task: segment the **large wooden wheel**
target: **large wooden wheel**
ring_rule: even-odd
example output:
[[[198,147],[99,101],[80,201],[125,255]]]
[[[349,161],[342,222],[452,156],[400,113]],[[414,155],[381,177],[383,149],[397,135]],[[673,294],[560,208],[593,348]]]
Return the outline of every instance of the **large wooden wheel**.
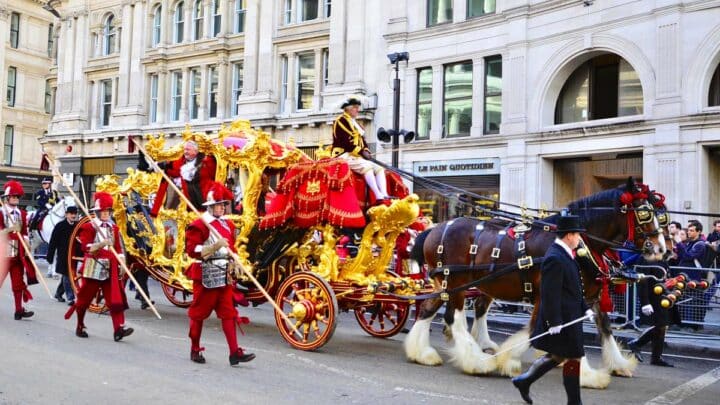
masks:
[[[338,314],[338,307],[337,300],[333,291],[325,280],[312,273],[306,272],[300,272],[290,275],[280,286],[275,300],[285,315],[289,318],[299,333],[295,333],[292,328],[282,317],[279,313],[275,312],[276,323],[283,338],[292,346],[297,349],[309,351],[315,350],[327,343],[335,331]]]
[[[83,217],[72,231],[70,239],[68,243],[68,270],[72,288],[76,297],[83,280],[78,274],[79,264],[81,264],[83,260],[81,247],[79,245],[77,237],[81,226],[89,221],[90,217]],[[96,296],[93,300],[88,308],[90,312],[97,313],[101,313],[107,311],[108,309],[105,304],[101,289],[99,290]]]
[[[269,295],[273,296],[277,290],[281,280],[284,275],[290,272],[291,261],[296,259],[283,256],[270,264],[270,266],[264,269],[257,269],[255,276],[260,285],[264,288]],[[247,289],[246,299],[250,301],[255,305],[261,304],[267,301],[264,294],[260,291],[254,283],[248,281],[237,284]]]
[[[374,301],[368,304],[354,308],[354,312],[356,319],[363,330],[372,336],[380,338],[385,338],[393,336],[400,332],[403,328],[408,318],[410,306],[408,302],[396,301]]]
[[[181,308],[187,308],[191,305],[192,301],[192,292],[188,291],[183,288],[161,283],[162,290],[166,298],[174,305]]]

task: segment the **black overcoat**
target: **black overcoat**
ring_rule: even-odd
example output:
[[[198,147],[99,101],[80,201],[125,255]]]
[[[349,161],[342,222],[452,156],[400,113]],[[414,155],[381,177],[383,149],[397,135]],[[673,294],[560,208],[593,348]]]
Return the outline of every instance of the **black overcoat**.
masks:
[[[46,258],[48,263],[52,263],[55,258],[57,259],[55,268],[56,273],[69,276],[67,264],[68,254],[70,246],[69,242],[73,231],[77,225],[77,222],[71,225],[66,218],[55,226],[51,235]],[[55,256],[56,251],[57,253],[57,258]]]
[[[584,298],[579,265],[559,244],[553,243],[544,257],[541,274],[541,300],[537,319],[532,338],[545,332],[552,326],[559,326],[583,316],[588,308]],[[564,358],[579,358],[584,356],[582,323],[578,322],[562,329],[558,335],[546,335],[532,342],[533,347]]]

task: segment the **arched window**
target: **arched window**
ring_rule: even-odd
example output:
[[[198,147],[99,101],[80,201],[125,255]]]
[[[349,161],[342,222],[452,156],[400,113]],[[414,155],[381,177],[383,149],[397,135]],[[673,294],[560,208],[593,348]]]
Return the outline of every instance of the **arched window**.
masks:
[[[157,47],[159,44],[161,39],[162,21],[162,6],[158,5],[154,10],[153,18],[152,23],[152,36],[151,43],[152,47]]]
[[[103,30],[103,55],[109,55],[115,53],[116,37],[116,29],[114,19],[114,15],[110,14],[106,19]]]
[[[613,54],[604,54],[595,57],[582,64],[573,72],[565,83],[557,100],[555,114],[555,123],[560,124],[593,120],[617,117],[636,115],[643,113],[643,94],[639,77],[631,65],[620,56]]]
[[[193,24],[193,40],[200,40],[203,36],[204,8],[202,0],[196,0],[193,4],[192,14]]]
[[[184,4],[182,1],[177,3],[174,14],[174,24],[173,43],[179,43],[183,42],[184,36],[183,38],[184,28]]]
[[[713,74],[709,91],[708,104],[710,106],[720,106],[720,65],[718,65],[715,70]]]

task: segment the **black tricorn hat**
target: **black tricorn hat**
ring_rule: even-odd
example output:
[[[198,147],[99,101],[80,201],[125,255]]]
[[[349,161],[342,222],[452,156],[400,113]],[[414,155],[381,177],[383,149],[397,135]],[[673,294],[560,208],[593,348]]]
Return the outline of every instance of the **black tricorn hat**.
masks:
[[[352,97],[350,97],[342,103],[341,108],[341,109],[345,109],[347,107],[352,105],[356,105],[360,106],[363,104],[362,103],[359,99]]]
[[[565,216],[560,216],[557,221],[557,227],[555,230],[556,233],[583,232],[587,231],[581,226],[579,217],[575,215],[569,215]]]

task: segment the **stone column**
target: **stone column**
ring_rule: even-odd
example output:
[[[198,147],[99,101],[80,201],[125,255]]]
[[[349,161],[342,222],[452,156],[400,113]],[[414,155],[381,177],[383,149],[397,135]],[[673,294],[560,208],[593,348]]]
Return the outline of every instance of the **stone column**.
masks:
[[[470,136],[479,136],[483,134],[484,124],[484,84],[485,72],[484,57],[473,57],[472,86],[472,93],[473,97],[471,119],[472,125],[470,131]]]
[[[211,21],[213,18],[211,11],[211,0],[204,0],[202,5],[204,14],[203,17],[203,32],[200,38],[208,38],[212,37],[211,30]]]
[[[228,90],[232,93],[232,85],[228,86],[228,67],[229,63],[226,55],[221,54],[218,59],[217,67],[218,71],[218,82],[217,105],[217,118],[221,120],[227,116],[227,108]]]
[[[434,65],[432,68],[433,73],[432,84],[433,91],[430,134],[430,140],[440,140],[443,136],[443,102],[444,96],[443,91],[443,65]]]
[[[135,108],[135,113],[141,113],[146,92],[144,88],[145,82],[143,72],[144,70],[141,61],[145,47],[145,42],[147,39],[145,25],[145,20],[147,2],[137,2],[134,7],[132,42],[125,45],[130,48],[129,85],[129,105]],[[137,123],[139,126],[140,122],[138,119]]]
[[[86,123],[82,125],[87,125],[86,118],[84,118],[84,112],[86,112],[87,106],[85,97],[87,96],[87,85],[84,71],[84,67],[86,59],[86,55],[87,37],[86,38],[88,13],[80,13],[74,22],[75,36],[73,58],[73,74],[72,79],[73,83],[72,102],[71,110],[79,115],[79,118]]]
[[[99,102],[98,89],[98,81],[92,81],[89,83],[90,89],[89,94],[90,100],[89,105],[90,129],[98,129],[99,114],[99,110],[98,106]]]
[[[168,0],[163,0],[161,4],[161,29],[159,45],[166,45],[172,42],[173,23],[172,22],[172,14],[169,13],[170,1]]]
[[[353,16],[346,19],[345,33],[347,42],[345,52],[345,84],[349,83],[358,84],[363,82],[364,76],[365,43],[364,39],[365,35],[365,14],[366,2],[353,1],[346,3],[347,11],[347,16]]]
[[[287,91],[286,98],[284,102],[284,114],[287,115],[292,114],[296,109],[295,95],[296,91],[296,73],[297,55],[295,52],[291,52],[286,55],[288,63],[287,64]]]
[[[313,104],[312,111],[320,111],[322,98],[321,97],[321,93],[323,86],[323,66],[322,62],[323,48],[317,48],[314,50],[315,76],[314,87]]]
[[[182,70],[182,87],[181,96],[181,105],[179,117],[179,121],[183,122],[187,122],[189,119],[188,111],[189,99],[189,84],[190,68],[185,66]]]
[[[200,93],[198,99],[198,120],[208,120],[209,110],[208,94],[209,86],[209,71],[210,65],[202,65],[199,67],[200,71],[201,84]]]
[[[258,88],[259,76],[258,70],[260,35],[260,15],[259,0],[247,0],[246,5],[247,9],[245,19],[245,36],[244,63],[243,67],[244,71],[243,95],[248,96],[254,95]],[[268,75],[272,76],[272,69],[266,69],[264,75]],[[262,57],[272,58],[272,53],[264,53]]]
[[[184,3],[184,20],[185,22],[183,27],[184,31],[183,38],[183,43],[192,41],[192,28],[193,22],[192,18],[193,0],[185,0]]]
[[[347,46],[346,41],[347,29],[346,6],[347,0],[334,0],[332,3],[332,13],[330,21],[329,46],[329,54],[333,56],[329,60],[328,79],[330,85],[342,85],[345,81],[345,76],[346,52]]]
[[[168,99],[167,89],[168,75],[167,67],[163,64],[158,66],[158,95],[157,110],[156,114],[157,118],[157,123],[163,123],[167,122],[167,113],[169,104]]]
[[[221,14],[221,28],[218,37],[224,37],[233,32],[234,18],[234,0],[219,0],[219,7]],[[217,114],[220,115],[220,110]]]
[[[120,44],[121,46],[119,50],[120,53],[118,79],[118,87],[117,96],[118,94],[117,106],[120,108],[126,107],[128,104],[130,88],[130,68],[131,50],[133,46],[132,42],[133,24],[133,7],[129,2],[125,2],[122,7],[122,28]]]
[[[74,56],[76,39],[75,30],[76,25],[73,17],[71,16],[64,21],[65,41],[62,45],[63,50],[63,60],[58,62],[58,69],[63,71],[62,78],[58,77],[58,88],[57,86],[58,95],[57,99],[61,101],[56,108],[59,113],[69,113],[72,107],[72,103],[73,93],[72,88],[73,76]]]

